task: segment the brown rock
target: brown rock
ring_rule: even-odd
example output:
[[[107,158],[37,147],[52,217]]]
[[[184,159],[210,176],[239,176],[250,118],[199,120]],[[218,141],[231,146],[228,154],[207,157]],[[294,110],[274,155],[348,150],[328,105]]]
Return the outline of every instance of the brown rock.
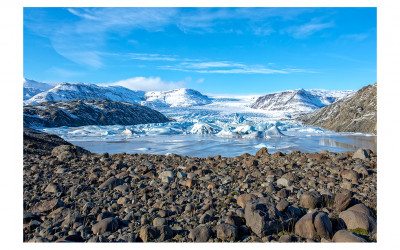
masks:
[[[298,235],[303,238],[311,239],[315,239],[317,236],[317,232],[314,226],[314,219],[317,214],[317,212],[312,212],[314,213],[309,213],[303,216],[295,225],[295,234]]]
[[[314,226],[317,232],[317,235],[322,238],[329,239],[333,238],[332,237],[332,225],[330,220],[327,214],[323,212],[319,212],[315,217],[314,222]]]
[[[300,197],[300,206],[304,207],[305,208],[314,208],[318,207],[321,203],[321,195],[316,191],[311,191],[313,192],[309,192],[303,193]]]
[[[342,178],[350,180],[354,183],[358,181],[358,173],[353,170],[343,170],[341,174]]]
[[[246,205],[246,203],[250,200],[257,197],[255,196],[257,195],[251,194],[243,194],[239,196],[237,200],[237,204],[244,209]]]
[[[338,211],[344,211],[350,204],[352,200],[352,195],[351,191],[347,190],[343,190],[342,192],[335,195],[334,204],[335,202],[335,209]]]
[[[333,242],[366,242],[366,240],[358,236],[354,233],[346,230],[340,230],[336,232],[332,239]]]
[[[100,221],[91,227],[94,234],[102,234],[106,232],[113,232],[117,230],[118,228],[118,221],[114,218],[110,217]]]

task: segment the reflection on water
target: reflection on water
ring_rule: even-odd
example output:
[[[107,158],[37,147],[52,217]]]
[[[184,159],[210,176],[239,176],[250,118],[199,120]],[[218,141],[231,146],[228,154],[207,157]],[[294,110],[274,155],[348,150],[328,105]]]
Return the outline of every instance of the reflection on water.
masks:
[[[318,152],[324,150],[335,152],[355,151],[359,148],[367,148],[376,152],[376,136],[350,135],[320,136],[289,136],[280,138],[262,139],[230,139],[211,136],[185,135],[170,135],[168,136],[150,136],[134,138],[123,140],[75,141],[69,140],[74,144],[87,149],[95,153],[103,153],[107,152],[112,154],[125,152],[130,153],[163,154],[172,153],[189,156],[204,157],[219,155],[227,157],[233,157],[247,153],[254,154],[263,146],[267,147],[269,152],[273,153],[278,151],[287,153],[298,150],[302,152]]]
[[[323,137],[319,140],[319,144],[323,146],[335,147],[340,148],[344,148],[348,149],[352,151],[356,151],[359,148],[370,149],[376,152],[377,146],[377,137],[375,136],[340,136],[342,137],[337,136],[335,137]]]

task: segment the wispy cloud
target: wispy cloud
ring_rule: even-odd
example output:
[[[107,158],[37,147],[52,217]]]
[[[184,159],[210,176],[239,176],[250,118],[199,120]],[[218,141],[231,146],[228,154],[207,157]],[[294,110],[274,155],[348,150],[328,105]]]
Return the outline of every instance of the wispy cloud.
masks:
[[[283,74],[303,72],[306,73],[317,73],[310,70],[293,68],[283,68],[285,69],[270,68],[263,65],[246,65],[242,63],[231,62],[227,61],[211,61],[209,62],[189,63],[185,62],[175,65],[171,65],[159,66],[160,69],[169,70],[188,72],[203,73],[212,74]]]
[[[251,34],[259,36],[267,36],[280,30],[280,25],[276,26],[276,21],[291,21],[308,12],[313,11],[313,8],[66,8],[67,12],[79,18],[77,21],[50,20],[44,21],[40,18],[24,16],[25,20],[24,25],[44,37],[48,37],[56,52],[75,63],[91,67],[96,69],[101,68],[105,65],[104,54],[100,53],[106,50],[108,40],[116,35],[120,37],[126,36],[133,30],[141,29],[150,32],[159,32],[171,27],[175,27],[186,33],[220,33]],[[333,26],[334,22],[320,22],[316,19],[311,22],[293,27],[285,32],[296,38],[304,38],[322,30]],[[173,56],[165,56],[154,54],[132,54],[132,59],[152,61],[173,61],[177,59]],[[44,12],[49,10],[40,9]],[[136,39],[134,43],[139,43]]]
[[[322,22],[322,21],[318,19],[314,19],[309,22],[301,25],[292,26],[288,28],[283,30],[282,32],[290,35],[297,39],[304,39],[309,37],[315,33],[321,31],[325,29],[330,28],[335,26],[335,23],[332,21],[326,22]]]
[[[136,53],[129,53],[128,56],[131,59],[135,60],[152,61],[174,61],[178,60],[176,56],[166,55],[154,54]]]
[[[159,77],[148,77],[150,78],[142,77],[133,77],[135,78],[131,78],[118,81],[113,83],[107,84],[104,85],[116,85],[125,87],[133,90],[154,91],[170,90],[173,89],[182,88],[186,86],[186,81],[177,81],[179,82],[167,81],[163,80]]]

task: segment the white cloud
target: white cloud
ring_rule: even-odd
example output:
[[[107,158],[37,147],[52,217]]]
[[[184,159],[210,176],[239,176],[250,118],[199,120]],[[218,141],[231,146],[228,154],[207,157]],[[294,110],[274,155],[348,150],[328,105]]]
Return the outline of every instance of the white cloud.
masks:
[[[317,73],[306,69],[288,68],[281,69],[277,68],[271,68],[261,65],[247,65],[240,63],[225,61],[212,61],[208,62],[191,63],[185,62],[175,65],[158,66],[158,68],[166,70],[170,70],[188,72],[202,73],[227,74],[282,74],[303,72],[306,73]],[[273,64],[269,64],[270,66],[275,65]]]
[[[116,85],[125,87],[132,90],[154,91],[169,90],[173,89],[182,88],[186,86],[186,81],[180,81],[176,82],[170,81],[165,81],[163,80],[159,77],[148,77],[150,78],[142,77],[135,77],[127,79],[126,79],[115,82],[107,85]]]
[[[165,55],[155,54],[135,53],[129,53],[128,56],[130,59],[148,61],[174,61],[178,60],[176,57],[176,56]]]
[[[319,31],[335,26],[335,24],[333,21],[327,22],[321,22],[317,19],[314,19],[309,22],[302,25],[296,26],[292,26],[283,31],[283,33],[287,33],[297,39],[303,39],[308,37]]]

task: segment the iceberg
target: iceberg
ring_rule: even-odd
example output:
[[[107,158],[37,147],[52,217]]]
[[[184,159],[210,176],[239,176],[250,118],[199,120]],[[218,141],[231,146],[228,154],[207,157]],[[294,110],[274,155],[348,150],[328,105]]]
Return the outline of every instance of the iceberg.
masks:
[[[197,123],[195,124],[194,124],[190,131],[191,134],[205,135],[208,134],[215,134],[217,130],[208,124],[204,123]]]
[[[265,138],[282,137],[286,136],[279,130],[277,126],[274,126],[264,132],[265,134]]]

